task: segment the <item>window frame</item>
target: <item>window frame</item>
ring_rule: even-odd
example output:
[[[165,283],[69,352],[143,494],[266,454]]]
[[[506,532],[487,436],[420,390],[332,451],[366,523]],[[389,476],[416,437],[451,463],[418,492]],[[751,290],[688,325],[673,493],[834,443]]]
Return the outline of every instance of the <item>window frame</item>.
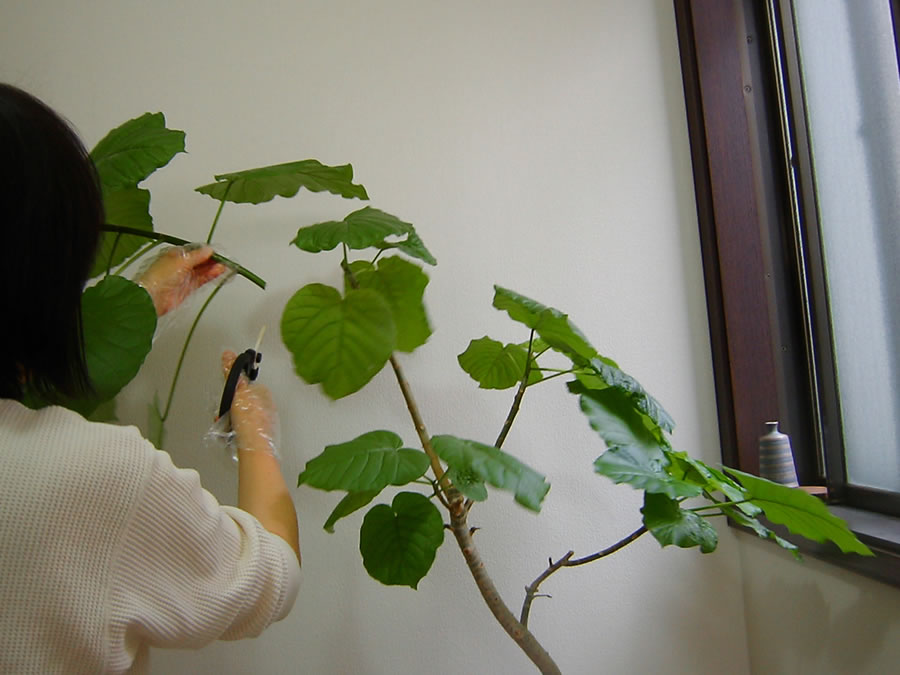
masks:
[[[781,102],[801,101],[797,77],[778,77],[782,68],[790,74],[798,72],[790,3],[777,0],[674,0],[692,159],[723,463],[755,474],[759,471],[758,440],[766,420],[778,420],[791,438],[800,485],[827,485],[830,505],[877,554],[873,559],[840,554],[836,549],[790,538],[808,553],[900,587],[900,495],[846,485],[839,412],[828,317],[805,308],[828,302],[816,228],[807,225],[818,220],[805,120],[783,116]],[[890,0],[897,38],[898,0]]]
[[[811,226],[804,230],[804,244],[808,258],[806,266],[812,303],[824,309],[812,317],[813,323],[812,330],[815,342],[812,349],[817,375],[820,379],[818,395],[821,408],[821,453],[828,470],[824,477],[830,500],[838,504],[900,517],[900,493],[851,484],[848,479],[844,436],[842,428],[833,342],[827,308],[829,303],[825,268],[818,228]],[[780,28],[779,35],[783,41],[780,50],[787,62],[785,79],[789,84],[788,98],[793,101],[802,101],[798,52],[794,36],[794,19],[789,2],[773,2]],[[812,219],[818,220],[813,172],[812,153],[805,120],[801,118],[793,121],[793,132],[797,138],[794,149],[802,182],[800,191],[802,198],[801,208]],[[890,0],[889,4],[893,25],[895,53],[900,71],[900,46],[897,28],[899,0]]]

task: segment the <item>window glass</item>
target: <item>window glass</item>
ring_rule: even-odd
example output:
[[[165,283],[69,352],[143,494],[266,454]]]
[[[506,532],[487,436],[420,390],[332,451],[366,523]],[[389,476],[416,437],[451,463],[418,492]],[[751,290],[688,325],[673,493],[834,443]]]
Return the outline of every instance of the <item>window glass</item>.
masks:
[[[900,175],[900,83],[889,0],[794,0],[795,26],[801,65],[829,299],[848,483],[900,492],[900,367]]]

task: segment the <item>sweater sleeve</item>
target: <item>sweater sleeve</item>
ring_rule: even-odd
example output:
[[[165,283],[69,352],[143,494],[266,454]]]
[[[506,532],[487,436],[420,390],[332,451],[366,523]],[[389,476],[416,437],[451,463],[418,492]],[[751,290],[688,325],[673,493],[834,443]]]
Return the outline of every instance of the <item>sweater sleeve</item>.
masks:
[[[201,486],[198,474],[190,469],[176,469],[167,453],[154,450],[149,474],[123,534],[115,561],[109,598],[111,655],[113,662],[134,659],[146,647],[196,648],[216,639],[230,640],[258,635],[267,625],[284,617],[292,607],[299,587],[300,567],[293,550],[283,539],[265,530],[255,517],[237,508],[223,506]]]

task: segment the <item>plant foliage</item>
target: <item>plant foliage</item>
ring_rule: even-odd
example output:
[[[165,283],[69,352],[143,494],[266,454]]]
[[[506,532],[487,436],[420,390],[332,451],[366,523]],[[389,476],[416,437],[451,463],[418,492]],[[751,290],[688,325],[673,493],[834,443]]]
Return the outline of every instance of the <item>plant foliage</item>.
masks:
[[[515,638],[528,630],[501,608],[475,557],[467,516],[474,503],[488,499],[488,487],[510,492],[521,506],[538,513],[550,487],[544,476],[501,447],[527,390],[561,377],[603,446],[593,465],[594,472],[643,492],[642,529],[608,550],[618,550],[648,530],[660,545],[714,551],[719,538],[709,519],[724,516],[797,555],[796,546],[776,534],[760,517],[814,541],[831,541],[846,553],[873,554],[820,501],[802,492],[735,470],[712,467],[671,445],[674,422],[663,406],[613,360],[601,354],[565,313],[505,287],[494,286],[493,307],[507,314],[524,334],[512,343],[486,336],[472,340],[456,360],[481,389],[516,389],[499,437],[493,444],[447,434],[430,437],[394,353],[413,352],[427,342],[432,331],[424,300],[429,277],[423,266],[437,263],[412,224],[370,205],[339,219],[300,227],[290,244],[310,254],[338,250],[343,282],[339,288],[320,283],[305,284],[288,300],[281,318],[281,335],[299,377],[335,400],[358,392],[390,362],[404,397],[422,448],[407,448],[396,433],[378,429],[326,448],[298,475],[298,484],[344,494],[323,526],[331,533],[338,521],[368,506],[390,488],[401,488],[388,503],[376,503],[363,515],[358,546],[366,572],[383,584],[416,587],[431,567],[446,532],[440,505],[450,514],[451,528],[482,592],[502,626]],[[108,402],[137,372],[151,346],[156,319],[149,296],[138,286],[117,274],[159,241],[181,241],[153,230],[149,192],[138,184],[184,149],[184,132],[167,129],[162,113],[146,114],[115,128],[91,152],[101,180],[109,223],[120,228],[105,234],[93,272],[104,279],[84,292],[85,333],[90,367],[98,395],[93,401],[70,401],[71,407],[87,414]],[[366,188],[354,183],[351,165],[327,166],[309,159],[217,175],[213,182],[195,189],[220,203],[209,236],[211,240],[225,202],[258,204],[307,191],[367,200]],[[150,407],[151,434],[160,444],[181,364],[180,360],[165,404],[155,394]],[[547,352],[567,363],[564,367],[546,365]],[[264,288],[257,276],[235,265],[237,270]],[[548,568],[548,574],[564,566],[565,558]],[[535,662],[545,664],[544,657],[528,652]]]

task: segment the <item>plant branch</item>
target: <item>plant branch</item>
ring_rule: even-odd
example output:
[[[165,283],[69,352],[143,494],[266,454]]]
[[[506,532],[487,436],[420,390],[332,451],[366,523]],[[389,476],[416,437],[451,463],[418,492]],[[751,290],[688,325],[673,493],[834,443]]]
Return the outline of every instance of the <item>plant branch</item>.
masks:
[[[116,225],[104,224],[101,229],[105,231],[114,232],[133,235],[160,242],[168,243],[180,246],[192,243],[184,239],[161,233]],[[218,253],[214,253],[211,259],[221,263],[232,269],[238,274],[246,278],[264,290],[266,286],[265,281],[257,275],[236,262]]]
[[[543,675],[560,675],[560,670],[549,654],[526,627],[513,615],[500,596],[492,580],[486,571],[484,564],[473,541],[467,521],[465,504],[457,502],[451,508],[451,527],[460,549],[478,588],[491,613],[505,631],[519,646],[540,671]]]
[[[577,566],[589,563],[612,554],[632,543],[649,530],[643,525],[629,535],[609,547],[591,555],[578,559],[568,561],[566,566],[571,567]]]
[[[552,574],[565,565],[575,552],[570,550],[561,558],[555,563],[550,560],[548,568],[535,579],[530,585],[525,587],[526,593],[520,615],[520,622],[523,626],[527,626],[530,613],[530,608],[535,597],[538,597],[537,591],[541,583]]]
[[[638,529],[614,544],[594,554],[573,560],[574,551],[570,551],[554,563],[551,558],[548,568],[543,572],[529,585],[525,589],[526,593],[520,616],[520,622],[523,626],[527,627],[531,606],[541,584],[550,576],[557,571],[565,567],[573,567],[593,562],[618,551],[636,540],[648,531],[646,526],[642,525]]]
[[[450,527],[477,586],[490,611],[501,626],[519,646],[544,675],[560,675],[559,668],[537,639],[518,621],[503,601],[487,572],[472,538],[472,529],[468,526],[467,517],[470,504],[464,502],[460,494],[447,479],[439,458],[434,450],[430,438],[407,380],[396,357],[393,353],[389,359],[400,389],[423,448],[429,458],[436,479],[435,486],[437,495],[449,510],[451,521]],[[519,392],[504,426],[507,433],[518,410],[530,370],[530,357]],[[341,266],[352,288],[358,288],[358,283],[350,268],[345,249]],[[506,434],[502,433],[496,445],[501,445]],[[447,502],[442,498],[441,489],[446,496]]]
[[[534,337],[534,330],[532,330],[529,339],[528,353],[523,374],[509,411],[497,440],[495,441],[494,446],[499,449],[505,441],[519,410],[526,390],[528,386],[528,380],[531,371],[532,357],[532,349]],[[474,503],[470,498],[466,502],[466,513],[470,510]]]
[[[446,477],[439,458],[434,450],[427,430],[402,369],[395,355],[392,353],[389,360],[421,444],[430,462],[432,470],[445,495],[448,502],[452,503],[460,500],[461,496]]]
[[[528,379],[531,371],[532,355],[532,348],[534,337],[534,332],[532,329],[529,339],[528,354],[526,360],[524,372],[509,412],[498,437],[494,444],[498,449],[502,446],[509,432],[519,410],[526,389],[528,385]]]

